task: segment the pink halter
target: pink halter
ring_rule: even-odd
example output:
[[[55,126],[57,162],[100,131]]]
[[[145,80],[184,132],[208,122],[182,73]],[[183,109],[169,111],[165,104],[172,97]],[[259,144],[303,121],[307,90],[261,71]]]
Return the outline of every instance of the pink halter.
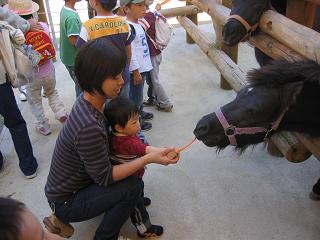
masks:
[[[269,132],[273,131],[277,129],[283,117],[287,110],[287,109],[281,113],[277,120],[272,124],[271,128],[257,127],[253,127],[239,128],[235,126],[229,124],[227,120],[221,110],[221,108],[219,108],[215,113],[220,123],[224,129],[225,134],[228,138],[231,145],[236,146],[237,146],[237,142],[235,137],[236,135],[249,134],[264,133],[265,131],[265,138],[267,138],[269,133]]]

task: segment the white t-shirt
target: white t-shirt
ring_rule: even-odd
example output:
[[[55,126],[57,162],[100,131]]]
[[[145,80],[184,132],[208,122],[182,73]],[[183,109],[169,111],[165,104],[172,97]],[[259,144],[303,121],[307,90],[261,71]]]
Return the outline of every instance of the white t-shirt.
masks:
[[[131,44],[132,54],[129,69],[131,73],[134,70],[138,69],[140,73],[146,72],[150,71],[153,67],[151,62],[149,50],[147,42],[146,35],[141,25],[137,23],[135,23],[128,21],[134,28],[135,30],[136,36]]]

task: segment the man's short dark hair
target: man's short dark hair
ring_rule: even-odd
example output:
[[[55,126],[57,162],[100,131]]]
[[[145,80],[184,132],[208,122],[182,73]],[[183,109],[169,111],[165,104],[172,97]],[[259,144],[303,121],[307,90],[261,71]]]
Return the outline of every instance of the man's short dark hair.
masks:
[[[99,0],[104,10],[108,11],[112,11],[115,7],[117,3],[117,0]]]
[[[22,220],[21,214],[26,208],[24,204],[23,203],[13,199],[8,198],[0,197],[0,233],[1,239],[12,240],[17,240],[19,237],[21,228]]]
[[[108,121],[113,131],[116,132],[115,126],[118,124],[119,125],[123,128],[125,127],[128,122],[130,118],[136,115],[139,115],[138,107],[135,105],[133,101],[126,97],[117,97],[109,102],[109,103],[105,105],[104,114]]]
[[[98,38],[98,39],[90,41],[83,46],[80,50],[76,58],[75,63],[75,73],[79,84],[82,90],[92,93],[96,90],[101,94],[105,95],[102,89],[102,85],[104,81],[108,78],[114,78],[123,71],[126,63],[126,58],[124,54],[110,41],[104,38]]]

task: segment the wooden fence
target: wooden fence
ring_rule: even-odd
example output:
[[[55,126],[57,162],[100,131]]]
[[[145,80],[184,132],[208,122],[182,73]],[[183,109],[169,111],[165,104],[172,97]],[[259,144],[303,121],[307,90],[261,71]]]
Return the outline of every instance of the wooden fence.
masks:
[[[210,0],[187,0],[188,6],[177,9],[166,9],[161,12],[166,16],[176,16],[181,26],[185,28],[189,38],[193,40],[208,57],[220,72],[222,76],[220,85],[224,89],[232,88],[236,91],[240,90],[246,83],[246,73],[236,64],[237,60],[237,47],[228,47],[223,44],[222,39],[222,31],[223,25],[227,22],[230,12],[231,0],[220,0],[224,5],[216,3]],[[258,48],[274,59],[284,58],[290,61],[310,59],[316,61],[320,58],[320,34],[313,30],[271,10],[267,10],[262,16],[259,23],[259,26],[262,32],[256,36],[250,38],[249,43]],[[295,133],[281,132],[281,133],[273,135],[268,147],[269,152],[276,155],[283,155],[290,161],[295,162],[299,162],[307,159],[310,155],[309,151],[320,160],[320,139],[308,139],[305,135]],[[205,12],[211,16],[216,35],[215,41],[197,27],[196,14],[200,11]],[[308,7],[316,7],[316,4],[320,4],[320,0],[310,0],[306,2],[299,0],[288,0],[293,2],[287,7],[296,10],[292,6],[303,3]],[[298,21],[306,25],[311,23],[310,17],[315,18],[309,11],[303,21],[299,12]],[[193,4],[196,8],[192,9]],[[294,13],[290,16],[295,17]]]

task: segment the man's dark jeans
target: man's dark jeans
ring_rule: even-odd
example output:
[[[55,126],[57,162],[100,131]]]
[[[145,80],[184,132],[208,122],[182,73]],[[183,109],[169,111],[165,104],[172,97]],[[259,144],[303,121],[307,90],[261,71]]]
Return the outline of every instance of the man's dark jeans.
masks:
[[[19,166],[22,171],[26,176],[31,175],[35,172],[38,166],[37,162],[34,156],[25,121],[22,116],[16,102],[12,88],[8,82],[4,84],[0,84],[0,94],[1,98],[0,103],[0,113],[4,118],[4,124],[9,130],[11,134],[15,149],[17,153],[19,160]]]
[[[141,185],[136,177],[130,177],[128,178],[110,185],[106,187],[93,184],[79,191],[68,200],[63,203],[49,203],[58,218],[66,222],[79,222],[91,219],[103,213],[105,214],[95,234],[94,240],[117,240],[119,232],[122,226],[129,217],[141,196]]]

